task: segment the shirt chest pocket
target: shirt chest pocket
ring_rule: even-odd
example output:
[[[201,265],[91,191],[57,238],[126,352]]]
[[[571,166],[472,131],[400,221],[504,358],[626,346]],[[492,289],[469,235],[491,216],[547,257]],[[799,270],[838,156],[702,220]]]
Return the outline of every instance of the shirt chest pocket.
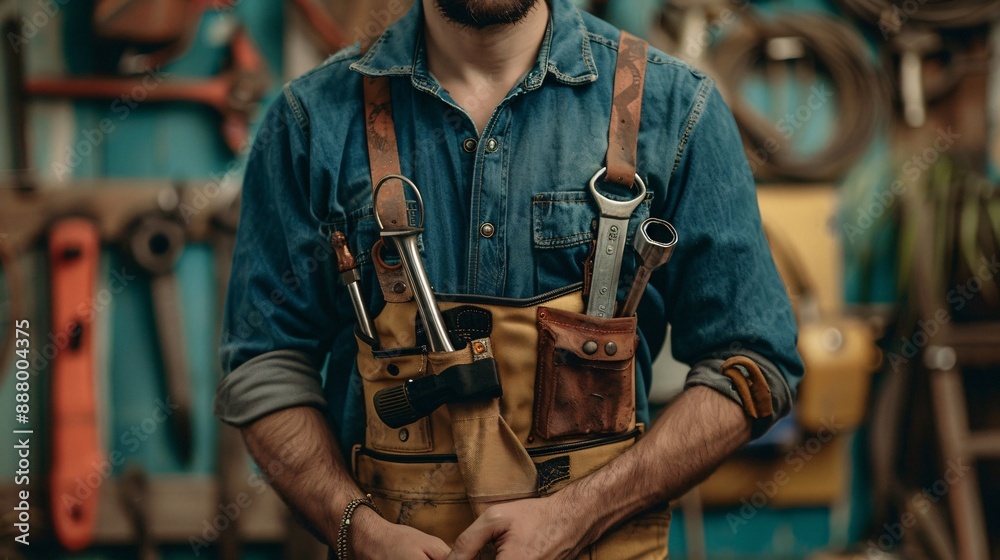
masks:
[[[598,206],[587,190],[537,193],[532,198],[531,212],[532,232],[532,247],[535,258],[535,273],[536,293],[543,293],[583,281],[584,264],[591,251],[599,217]],[[629,220],[626,241],[626,249],[623,254],[619,287],[619,299],[624,297],[638,264],[636,252],[631,248],[638,225],[649,216],[652,193],[648,193],[645,200],[636,208]]]

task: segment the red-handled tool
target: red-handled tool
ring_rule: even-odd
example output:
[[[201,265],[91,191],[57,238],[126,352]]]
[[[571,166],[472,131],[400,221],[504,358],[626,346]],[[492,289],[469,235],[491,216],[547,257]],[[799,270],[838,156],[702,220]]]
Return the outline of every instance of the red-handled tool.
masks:
[[[97,411],[94,351],[93,302],[99,258],[99,234],[95,224],[83,218],[67,218],[55,224],[49,232],[49,261],[51,265],[51,326],[57,349],[51,368],[52,439],[50,485],[50,506],[54,531],[60,543],[69,550],[79,550],[89,546],[94,535],[99,492],[78,493],[78,486],[85,483],[103,457],[100,445]]]

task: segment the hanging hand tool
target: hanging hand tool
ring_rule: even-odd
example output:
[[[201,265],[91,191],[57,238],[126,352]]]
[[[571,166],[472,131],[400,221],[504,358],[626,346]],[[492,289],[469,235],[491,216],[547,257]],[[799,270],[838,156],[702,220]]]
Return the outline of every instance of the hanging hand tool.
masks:
[[[675,230],[669,222],[656,218],[648,218],[640,224],[634,240],[634,247],[642,262],[638,268],[631,288],[625,301],[617,315],[621,317],[629,317],[635,314],[640,300],[644,293],[652,272],[669,261],[678,238]]]
[[[173,270],[184,248],[186,235],[184,228],[180,223],[161,215],[149,215],[139,219],[132,229],[127,241],[127,250],[135,262],[149,274],[156,328],[169,398],[176,407],[171,417],[182,462],[187,463],[192,452],[191,401],[190,377],[181,314],[181,302],[177,280]]]
[[[590,180],[589,189],[599,208],[600,214],[589,296],[586,314],[597,317],[613,317],[621,262],[625,247],[629,218],[645,197],[647,189],[637,173],[633,185],[637,190],[636,197],[623,201],[607,198],[598,191],[595,183],[606,174],[607,168],[603,166]]]
[[[140,560],[160,560],[160,554],[150,533],[150,495],[149,480],[145,470],[140,467],[129,465],[123,472],[119,478],[118,485],[118,495],[122,508],[126,512],[132,524],[138,551],[136,558]]]
[[[359,266],[347,246],[346,236],[343,232],[337,231],[332,234],[331,241],[338,263],[338,267],[343,281],[348,290],[357,319],[358,326],[362,333],[377,344],[378,339],[374,324],[367,311],[360,289],[361,274]]]
[[[408,280],[413,290],[415,300],[426,331],[429,349],[434,352],[450,352],[454,349],[420,256],[416,239],[423,230],[423,202],[419,191],[412,181],[400,175],[387,175],[378,182],[373,193],[373,203],[375,210],[375,216],[382,238],[389,238],[394,242]],[[417,225],[413,228],[407,224],[396,224],[393,229],[388,229],[379,216],[378,194],[383,185],[390,180],[400,180],[412,189],[417,198],[419,217]]]
[[[98,492],[91,492],[89,497],[81,499],[77,487],[94,472],[94,465],[104,460],[100,447],[94,350],[94,328],[92,314],[100,252],[98,230],[92,222],[81,218],[67,218],[55,224],[50,230],[48,249],[51,266],[52,310],[51,329],[55,336],[57,351],[51,366],[52,423],[49,432],[52,438],[52,460],[49,496],[53,527],[59,542],[73,552],[85,548],[92,542],[97,521]]]
[[[96,37],[129,45],[119,64],[120,70],[127,73],[142,72],[143,68],[157,67],[180,57],[190,46],[197,34],[204,13],[209,10],[231,9],[236,0],[96,0],[93,10],[93,29]]]
[[[209,105],[223,116],[222,135],[229,148],[236,153],[246,144],[250,130],[250,118],[268,89],[268,81],[262,58],[246,31],[235,34],[231,43],[231,67],[214,78],[204,80],[159,78],[150,81],[150,75],[143,78],[119,78],[91,77],[46,79],[30,78],[24,83],[24,93],[29,96],[88,99],[121,100],[127,108],[139,103],[177,101]]]

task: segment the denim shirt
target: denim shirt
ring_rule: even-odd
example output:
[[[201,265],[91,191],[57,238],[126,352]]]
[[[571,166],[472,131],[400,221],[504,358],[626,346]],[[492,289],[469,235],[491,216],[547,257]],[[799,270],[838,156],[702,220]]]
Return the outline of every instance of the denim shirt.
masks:
[[[364,295],[374,316],[384,305],[369,253],[379,234],[373,214],[362,92],[362,76],[390,78],[401,171],[420,188],[425,206],[421,251],[428,275],[438,293],[484,296],[511,304],[580,283],[598,212],[586,185],[605,160],[619,30],[579,10],[568,0],[550,0],[551,16],[535,66],[508,92],[482,131],[428,71],[420,1],[362,54],[359,44],[336,53],[318,67],[288,84],[263,121],[247,164],[240,221],[226,306],[221,355],[225,375],[216,398],[216,415],[229,424],[244,425],[279,409],[306,405],[324,409],[344,448],[363,440],[365,420],[359,376],[355,367],[354,312],[328,243],[331,231],[343,231],[361,267]],[[794,317],[762,231],[754,184],[733,117],[708,76],[653,48],[649,50],[636,166],[649,194],[631,218],[618,296],[624,299],[638,262],[631,245],[637,224],[652,215],[673,223],[680,237],[671,261],[654,274],[639,307],[640,342],[636,354],[637,417],[649,422],[648,401],[652,359],[661,347],[670,322],[674,357],[692,366],[685,386],[706,385],[740,403],[740,397],[719,369],[724,359],[741,353],[759,363],[770,386],[775,415],[755,421],[753,433],[758,436],[789,409],[802,372]]]

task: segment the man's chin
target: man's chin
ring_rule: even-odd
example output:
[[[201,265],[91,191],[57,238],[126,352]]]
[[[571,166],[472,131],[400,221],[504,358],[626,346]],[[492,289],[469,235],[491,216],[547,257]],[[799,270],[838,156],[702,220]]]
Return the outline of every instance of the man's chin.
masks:
[[[448,20],[462,26],[478,29],[500,25],[512,25],[521,22],[538,2],[543,0],[433,0],[439,12]]]

